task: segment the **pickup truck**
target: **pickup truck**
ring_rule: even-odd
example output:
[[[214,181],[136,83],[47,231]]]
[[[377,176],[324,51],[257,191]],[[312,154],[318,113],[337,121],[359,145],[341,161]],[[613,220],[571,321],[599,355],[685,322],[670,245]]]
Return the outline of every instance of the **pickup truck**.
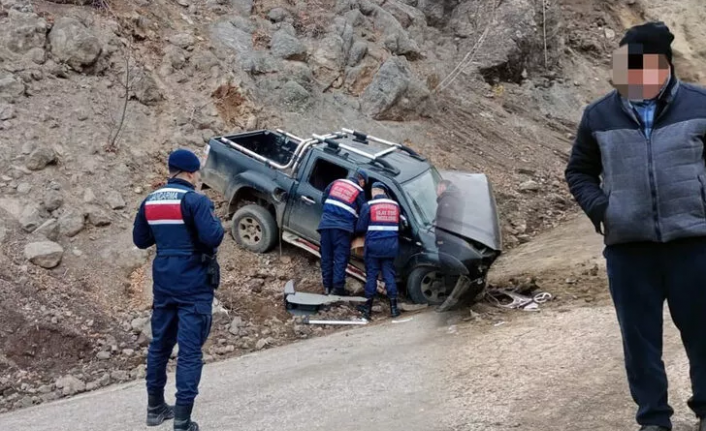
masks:
[[[211,138],[206,148],[206,159],[202,171],[203,189],[211,188],[222,194],[227,204],[228,217],[232,215],[232,236],[241,247],[257,253],[269,252],[280,240],[319,256],[320,235],[317,231],[323,208],[322,197],[325,188],[334,180],[348,177],[358,169],[365,171],[370,180],[365,191],[369,200],[371,182],[380,181],[388,187],[394,199],[400,203],[403,215],[403,226],[400,232],[400,252],[395,262],[400,285],[412,302],[434,305],[459,301],[459,296],[474,297],[485,289],[487,271],[501,252],[500,228],[492,188],[485,175],[454,172],[438,172],[431,163],[408,147],[344,128],[341,132],[304,139],[280,130],[262,130]],[[444,229],[444,247],[438,247],[439,229],[435,225],[437,206],[437,185],[443,179],[450,179],[464,197],[457,222]],[[354,253],[347,271],[349,275],[365,281],[365,269],[361,256]]]

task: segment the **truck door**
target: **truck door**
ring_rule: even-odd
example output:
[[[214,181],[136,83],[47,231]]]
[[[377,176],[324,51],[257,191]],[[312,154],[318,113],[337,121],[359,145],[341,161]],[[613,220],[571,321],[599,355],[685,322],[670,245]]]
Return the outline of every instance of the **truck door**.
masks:
[[[323,209],[322,198],[324,190],[336,179],[346,178],[351,175],[351,167],[334,158],[330,158],[323,154],[313,153],[304,169],[302,177],[292,197],[288,219],[287,228],[306,239],[319,242],[320,236],[317,230]]]

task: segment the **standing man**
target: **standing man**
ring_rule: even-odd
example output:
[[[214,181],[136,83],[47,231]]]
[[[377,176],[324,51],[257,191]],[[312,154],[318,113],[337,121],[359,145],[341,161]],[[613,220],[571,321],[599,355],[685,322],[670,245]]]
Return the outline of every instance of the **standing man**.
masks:
[[[700,431],[706,431],[706,299],[706,171],[704,157],[704,143],[706,139],[706,90],[680,82],[674,74],[671,44],[674,37],[664,22],[652,22],[629,29],[614,56],[613,83],[617,90],[593,103],[584,111],[565,176],[572,193],[599,233],[604,235],[609,284],[621,330],[629,385],[633,399],[638,405],[637,420],[644,431],[670,431],[673,411],[668,402],[667,379],[662,358],[663,334],[663,303],[668,303],[672,319],[678,328],[689,359],[693,394],[688,404],[700,420]]]
[[[199,179],[200,161],[191,151],[179,149],[170,154],[168,164],[170,177],[167,185],[151,193],[142,204],[134,222],[133,237],[134,244],[143,250],[155,244],[157,249],[153,265],[153,312],[151,321],[153,336],[148,353],[146,378],[148,397],[147,426],[156,426],[174,417],[174,431],[199,431],[198,425],[190,419],[202,372],[202,347],[210,333],[214,290],[218,287],[220,273],[216,258],[217,249],[225,235],[220,220],[215,216],[213,203],[205,196],[194,192]],[[168,361],[174,347],[178,342],[179,348],[176,376],[176,406],[173,408],[165,403],[164,390],[167,378],[166,372]]]
[[[368,178],[365,172],[358,170],[351,178],[336,180],[327,187],[322,197],[323,207],[323,214],[318,228],[321,238],[320,244],[322,277],[325,294],[346,295],[345,287],[346,271],[350,257],[350,251],[352,236],[355,230],[359,210],[365,203],[364,188]]]
[[[370,319],[375,295],[377,291],[377,280],[381,271],[390,303],[391,317],[398,317],[400,312],[397,306],[397,293],[394,262],[399,250],[399,227],[401,215],[398,203],[388,197],[386,185],[376,181],[372,186],[372,193],[373,199],[363,206],[357,225],[356,233],[366,233],[364,254],[366,274],[365,294],[367,301],[360,309],[366,319]]]

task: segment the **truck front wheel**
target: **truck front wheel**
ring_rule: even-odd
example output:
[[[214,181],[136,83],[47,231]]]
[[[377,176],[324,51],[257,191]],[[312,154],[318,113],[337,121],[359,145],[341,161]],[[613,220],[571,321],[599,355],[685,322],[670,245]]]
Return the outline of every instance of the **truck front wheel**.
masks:
[[[258,253],[265,253],[277,244],[278,228],[275,219],[265,208],[257,205],[247,205],[238,210],[234,215],[232,221],[232,235],[237,243],[244,248],[250,251]]]
[[[425,266],[416,268],[411,272],[407,280],[407,294],[414,303],[418,304],[441,305],[446,299],[450,291],[442,272],[438,268]]]

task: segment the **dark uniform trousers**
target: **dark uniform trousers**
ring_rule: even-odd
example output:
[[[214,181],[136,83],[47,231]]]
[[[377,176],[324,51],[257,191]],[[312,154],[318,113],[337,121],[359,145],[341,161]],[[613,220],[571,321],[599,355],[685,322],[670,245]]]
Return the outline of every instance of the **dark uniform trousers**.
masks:
[[[655,425],[670,428],[673,411],[668,402],[668,382],[662,357],[663,341],[663,305],[667,302],[672,319],[679,330],[689,361],[693,395],[688,404],[700,419],[706,416],[706,237],[662,244],[654,243],[642,243],[608,246],[605,251],[610,288],[622,334],[626,368],[631,394],[638,407],[637,420],[640,425]]]
[[[334,289],[344,289],[346,278],[346,270],[350,259],[351,249],[351,233],[342,229],[320,229],[321,239],[320,247],[321,255],[321,265],[324,288],[329,290]]]
[[[196,302],[184,302],[172,297],[155,300],[153,307],[153,312],[151,321],[154,337],[149,347],[148,354],[147,382],[148,394],[159,396],[163,395],[167,379],[167,365],[174,346],[178,343],[178,357],[176,373],[177,404],[182,405],[193,404],[198,392],[202,369],[202,348],[207,339],[211,329],[212,317],[212,301]]]

